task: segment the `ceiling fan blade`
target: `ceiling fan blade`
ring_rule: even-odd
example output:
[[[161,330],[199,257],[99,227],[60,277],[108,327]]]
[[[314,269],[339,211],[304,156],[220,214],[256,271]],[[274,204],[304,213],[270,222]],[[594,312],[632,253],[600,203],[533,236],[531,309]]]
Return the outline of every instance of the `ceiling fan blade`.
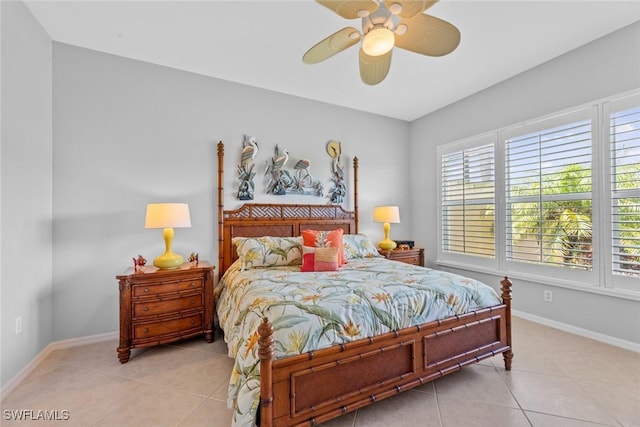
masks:
[[[397,14],[404,18],[410,18],[419,13],[421,13],[429,8],[439,1],[437,0],[422,0],[418,1],[414,0],[384,0],[384,4],[388,9],[392,10],[391,6],[394,4],[399,4],[402,8],[400,13]]]
[[[384,80],[387,75],[390,68],[392,50],[383,55],[377,56],[370,56],[365,53],[361,47],[359,55],[360,75],[363,82],[369,85],[375,85]]]
[[[442,56],[451,52],[456,49],[460,42],[460,31],[453,25],[441,19],[425,14],[419,14],[410,19],[404,19],[398,25],[407,25],[407,30],[403,35],[395,34],[395,46],[414,52],[429,56]]]
[[[374,0],[315,0],[320,4],[332,10],[345,19],[352,19],[359,18],[358,12],[365,9],[369,14],[378,8],[378,2]]]
[[[303,62],[309,64],[319,63],[357,43],[361,37],[357,29],[350,27],[345,27],[321,41],[308,50],[303,56]]]

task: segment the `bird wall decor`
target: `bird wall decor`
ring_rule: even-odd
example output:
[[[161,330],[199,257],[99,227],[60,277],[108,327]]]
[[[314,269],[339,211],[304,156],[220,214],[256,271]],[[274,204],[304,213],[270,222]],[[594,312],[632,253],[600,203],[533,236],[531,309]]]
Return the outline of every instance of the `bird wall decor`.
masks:
[[[294,166],[294,170],[296,170],[300,181],[302,184],[308,180],[311,182],[313,181],[313,177],[311,176],[310,169],[311,165],[309,159],[300,159]],[[306,175],[301,176],[303,172]]]
[[[278,155],[273,163],[273,168],[278,170],[282,170],[287,162],[288,162],[289,157],[289,153],[287,149],[283,149],[283,155],[279,156]],[[276,145],[276,149],[277,151],[277,147]]]
[[[254,200],[254,195],[255,185],[253,180],[256,174],[254,171],[254,160],[258,153],[258,140],[254,137],[244,135],[243,145],[240,164],[238,167],[238,172],[239,186],[237,196],[239,200]]]
[[[333,186],[327,196],[332,204],[340,204],[343,202],[346,195],[346,185],[344,177],[344,171],[340,157],[342,153],[341,143],[338,141],[332,140],[327,143],[327,152],[332,159],[332,175],[331,179]]]
[[[315,179],[310,172],[311,164],[310,160],[304,158],[297,161],[294,166],[294,174],[293,179],[287,190],[289,193],[305,195],[323,196],[324,191],[324,187],[320,181]]]
[[[280,195],[288,194],[322,196],[324,195],[324,187],[321,181],[314,179],[310,171],[311,165],[311,161],[306,158],[299,158],[293,165],[293,171],[291,172],[286,168],[290,159],[290,155],[287,149],[280,150],[276,144],[274,155],[270,161],[266,161],[265,176],[267,176],[267,185],[266,190],[267,194]]]
[[[253,161],[256,156],[258,152],[258,140],[254,137],[249,137],[245,134],[243,144],[243,149],[241,155],[241,164],[244,165],[248,163]]]
[[[291,177],[287,171],[283,169],[289,158],[289,152],[285,149],[282,150],[283,154],[281,155],[277,144],[275,147],[275,155],[271,159],[271,163],[267,162],[265,173],[268,177],[267,188],[267,194],[282,195],[286,194],[286,189],[291,179]]]

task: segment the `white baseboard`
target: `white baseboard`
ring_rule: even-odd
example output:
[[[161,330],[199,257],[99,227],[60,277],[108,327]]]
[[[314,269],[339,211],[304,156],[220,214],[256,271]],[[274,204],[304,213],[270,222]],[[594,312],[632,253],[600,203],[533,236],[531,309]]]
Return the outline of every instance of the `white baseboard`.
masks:
[[[6,397],[33,372],[42,361],[46,359],[53,351],[102,342],[118,338],[120,333],[116,332],[111,332],[83,337],[51,342],[10,380],[0,389],[0,401]]]
[[[118,339],[119,335],[118,331],[117,331],[93,335],[89,336],[58,341],[50,343],[54,346],[54,350],[63,349],[92,344],[107,341],[114,339]]]
[[[588,338],[621,348],[638,353],[640,353],[640,344],[599,333],[560,322],[555,321],[517,310],[512,310],[512,315],[537,323],[557,329],[580,336]]]

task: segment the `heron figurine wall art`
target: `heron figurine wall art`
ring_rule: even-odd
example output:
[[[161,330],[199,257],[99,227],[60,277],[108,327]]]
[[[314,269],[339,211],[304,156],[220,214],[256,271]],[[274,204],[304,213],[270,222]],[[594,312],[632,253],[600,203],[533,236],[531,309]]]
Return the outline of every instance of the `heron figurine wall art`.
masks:
[[[239,186],[237,196],[239,200],[253,200],[255,187],[253,180],[256,174],[254,171],[254,160],[258,153],[258,143],[257,138],[245,135],[243,142],[243,148],[241,154],[241,161],[238,167],[238,172]]]

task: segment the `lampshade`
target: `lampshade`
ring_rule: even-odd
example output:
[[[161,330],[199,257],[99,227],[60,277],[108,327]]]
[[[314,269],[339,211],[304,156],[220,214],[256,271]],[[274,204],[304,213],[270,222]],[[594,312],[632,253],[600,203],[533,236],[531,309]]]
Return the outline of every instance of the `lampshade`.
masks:
[[[363,38],[362,48],[365,53],[370,56],[379,56],[387,53],[393,48],[395,41],[395,37],[392,31],[383,26],[372,28]]]
[[[183,262],[183,257],[172,252],[171,247],[174,235],[174,228],[183,228],[191,226],[189,208],[187,204],[175,203],[161,203],[157,204],[148,204],[146,213],[145,228],[163,228],[163,236],[165,244],[165,253],[155,258],[153,264],[160,269],[173,269],[179,267]]]
[[[389,223],[400,223],[400,219],[399,210],[398,206],[379,206],[374,208],[373,216],[374,222]]]
[[[157,204],[148,204],[147,207],[145,223],[145,228],[165,228],[169,227],[174,228],[180,228],[191,227],[190,214],[188,204],[178,203],[159,203]]]

